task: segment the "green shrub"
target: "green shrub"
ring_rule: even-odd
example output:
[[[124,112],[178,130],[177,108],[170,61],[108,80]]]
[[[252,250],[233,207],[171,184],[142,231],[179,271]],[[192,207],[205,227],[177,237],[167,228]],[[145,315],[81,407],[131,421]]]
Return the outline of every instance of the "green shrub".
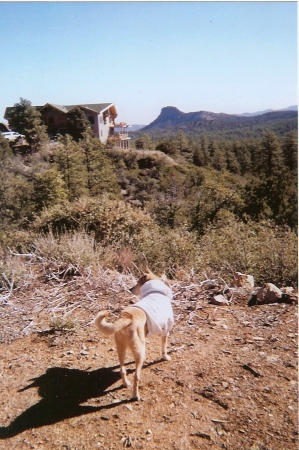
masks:
[[[245,223],[236,219],[233,214],[228,212],[212,225],[207,226],[205,234],[199,238],[198,233],[187,231],[184,227],[178,228],[161,227],[143,211],[124,202],[115,200],[104,195],[98,198],[83,198],[75,202],[44,209],[32,225],[33,234],[27,240],[23,239],[22,251],[26,252],[26,241],[29,249],[34,247],[38,255],[45,260],[55,261],[57,267],[76,267],[81,272],[88,268],[107,267],[124,271],[142,269],[147,265],[159,273],[163,271],[174,277],[179,272],[193,270],[199,275],[209,268],[223,277],[228,283],[232,283],[235,271],[247,273],[254,276],[256,285],[260,285],[266,282],[272,282],[280,287],[286,285],[297,286],[297,234],[286,226],[278,226],[269,221],[257,223],[252,221]]]
[[[174,276],[176,270],[182,267],[193,267],[197,266],[198,254],[198,248],[195,236],[183,230],[175,230],[159,228],[156,225],[156,229],[143,229],[139,237],[136,237],[135,244],[133,250],[136,256],[136,261],[138,265],[144,265],[147,260],[152,270],[163,271]]]
[[[96,241],[99,241],[106,245],[117,242],[121,244],[130,244],[135,235],[140,233],[143,228],[154,226],[154,221],[145,213],[137,208],[135,209],[123,201],[114,200],[104,193],[103,197],[91,198],[86,197],[72,203],[66,202],[60,205],[56,205],[51,208],[44,209],[32,224],[32,229],[37,232],[46,232],[63,233],[67,231],[80,230],[84,230],[89,233],[93,233]]]
[[[234,272],[238,271],[247,273],[253,275],[257,284],[261,284],[265,282],[271,282],[279,286],[290,285],[297,285],[298,270],[297,259],[297,236],[295,232],[286,227],[279,227],[269,221],[260,223],[252,222],[244,223],[230,218],[224,226],[214,227],[210,226],[200,241],[200,266],[209,266],[229,277],[232,281]]]

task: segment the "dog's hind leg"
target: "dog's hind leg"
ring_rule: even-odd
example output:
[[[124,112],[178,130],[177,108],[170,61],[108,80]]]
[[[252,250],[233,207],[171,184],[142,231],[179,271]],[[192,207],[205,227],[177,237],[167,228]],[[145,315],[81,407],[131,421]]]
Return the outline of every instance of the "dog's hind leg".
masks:
[[[170,361],[171,359],[171,358],[167,353],[167,344],[168,340],[167,336],[162,336],[162,358],[165,360]]]
[[[116,333],[115,335],[115,339],[117,350],[120,366],[120,373],[122,380],[124,386],[126,387],[131,386],[131,384],[127,377],[125,366],[126,347],[126,343],[124,341],[124,337],[121,333]]]
[[[132,398],[140,401],[139,388],[139,384],[141,377],[141,371],[143,364],[145,360],[145,350],[146,344],[145,339],[144,332],[139,330],[134,332],[134,337],[132,340],[131,350],[133,354],[135,361],[135,367],[136,365],[134,377],[133,388]]]
[[[141,376],[141,371],[143,364],[144,360],[143,355],[138,353],[138,354],[135,355],[135,361],[136,367],[134,376],[133,389],[132,398],[138,400],[140,400],[139,389],[139,384]]]

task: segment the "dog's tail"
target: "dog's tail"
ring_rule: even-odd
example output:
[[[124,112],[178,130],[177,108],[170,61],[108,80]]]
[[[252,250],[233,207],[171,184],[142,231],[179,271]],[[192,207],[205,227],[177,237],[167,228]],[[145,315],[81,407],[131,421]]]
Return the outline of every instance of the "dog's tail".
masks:
[[[111,335],[115,333],[125,327],[131,324],[132,320],[129,316],[127,317],[121,317],[113,323],[110,323],[106,321],[106,317],[109,315],[109,311],[104,310],[99,312],[94,321],[95,324],[101,333],[105,335]]]

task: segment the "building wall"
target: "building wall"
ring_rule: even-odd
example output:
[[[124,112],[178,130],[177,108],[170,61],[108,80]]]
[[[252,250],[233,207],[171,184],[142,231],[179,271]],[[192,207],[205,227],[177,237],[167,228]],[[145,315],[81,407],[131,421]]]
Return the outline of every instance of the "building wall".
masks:
[[[41,111],[43,123],[47,126],[49,134],[50,133],[55,133],[59,131],[57,130],[63,130],[67,128],[67,118],[65,114],[61,113],[57,110],[52,108],[46,108],[42,111]]]
[[[111,133],[111,129],[112,131],[114,127],[114,121],[113,118],[111,118],[108,110],[105,111],[99,114],[98,118],[99,132],[99,139],[104,143],[106,142]]]

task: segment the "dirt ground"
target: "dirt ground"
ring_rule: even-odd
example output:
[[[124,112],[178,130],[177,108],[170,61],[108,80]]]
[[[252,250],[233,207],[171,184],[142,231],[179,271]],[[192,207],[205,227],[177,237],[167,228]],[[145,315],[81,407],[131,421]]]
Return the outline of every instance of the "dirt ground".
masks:
[[[176,322],[170,337],[171,362],[160,361],[160,337],[151,338],[147,345],[147,359],[143,368],[140,392],[143,400],[130,402],[131,390],[121,387],[118,362],[113,339],[101,336],[91,322],[98,310],[109,308],[112,319],[117,316],[121,308],[134,301],[127,289],[132,283],[132,277],[109,272],[102,272],[92,278],[73,277],[66,280],[41,275],[0,301],[1,328],[0,333],[0,449],[123,449],[169,449],[290,450],[298,448],[297,357],[298,322],[297,305],[284,303],[247,307],[248,296],[235,290],[229,306],[218,307],[210,303],[211,295],[223,289],[215,279],[203,283],[196,279],[169,281],[175,295],[173,302]],[[128,376],[133,377],[134,363],[128,354]]]

